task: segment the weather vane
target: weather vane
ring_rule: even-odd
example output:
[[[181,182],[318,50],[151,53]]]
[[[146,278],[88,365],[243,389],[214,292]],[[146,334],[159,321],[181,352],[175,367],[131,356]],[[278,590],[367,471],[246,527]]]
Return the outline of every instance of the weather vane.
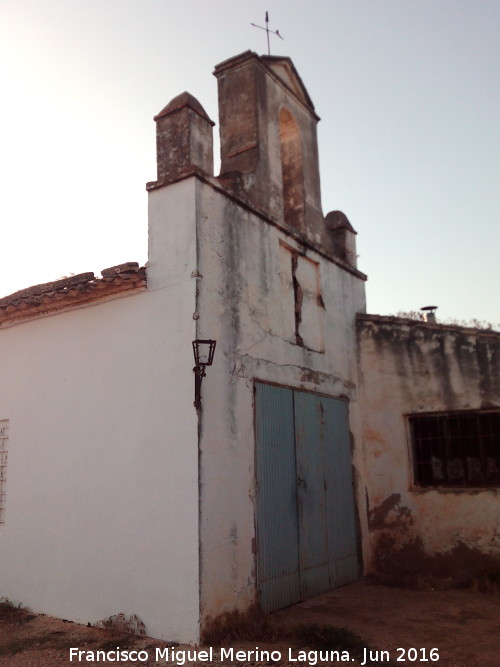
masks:
[[[268,54],[269,56],[270,54],[270,46],[269,33],[271,33],[277,35],[280,39],[284,39],[279,32],[279,30],[274,31],[269,29],[269,25],[268,27],[269,22],[268,11],[266,11],[265,16],[265,20],[266,26],[265,28],[254,23],[251,23],[252,26],[266,31],[267,38]]]

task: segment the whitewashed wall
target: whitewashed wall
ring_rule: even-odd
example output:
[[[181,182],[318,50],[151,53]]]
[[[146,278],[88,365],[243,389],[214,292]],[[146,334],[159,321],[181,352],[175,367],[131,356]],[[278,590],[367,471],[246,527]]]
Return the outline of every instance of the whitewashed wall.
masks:
[[[201,527],[202,617],[213,616],[234,608],[244,609],[256,600],[255,563],[252,541],[255,536],[255,500],[253,383],[257,379],[318,392],[335,397],[349,397],[351,425],[354,434],[354,459],[357,469],[361,472],[362,461],[358,437],[359,416],[355,384],[357,372],[354,329],[356,312],[365,311],[364,284],[361,279],[311,250],[306,252],[308,258],[319,264],[323,302],[325,353],[315,352],[290,342],[290,332],[286,330],[287,306],[293,308],[284,286],[288,279],[280,262],[280,245],[296,246],[294,240],[281,230],[202,183],[198,183],[200,267],[198,329],[200,336],[218,339],[215,360],[203,383],[203,409],[201,439]]]
[[[10,422],[5,525],[0,526],[0,594],[38,611],[91,624],[118,612],[140,616],[151,636],[192,643],[198,640],[199,583],[198,570],[198,475],[197,420],[193,405],[192,340],[195,335],[195,282],[190,275],[196,263],[195,214],[192,180],[150,193],[150,236],[152,241],[148,291],[20,324],[0,331],[0,418]]]

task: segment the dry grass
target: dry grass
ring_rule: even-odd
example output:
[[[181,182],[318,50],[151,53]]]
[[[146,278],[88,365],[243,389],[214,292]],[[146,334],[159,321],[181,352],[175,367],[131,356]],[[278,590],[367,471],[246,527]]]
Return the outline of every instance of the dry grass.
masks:
[[[140,618],[134,614],[128,616],[120,612],[119,614],[113,615],[96,623],[95,627],[101,628],[109,631],[113,633],[146,636],[146,627]]]
[[[27,608],[22,606],[21,604],[17,605],[13,604],[8,598],[2,597],[0,600],[0,623],[13,623],[20,625],[27,623],[37,617]]]
[[[471,582],[471,587],[474,592],[478,592],[487,593],[495,595],[500,595],[500,570],[495,570],[483,574],[473,578]]]
[[[214,619],[209,618],[204,627],[201,637],[201,641],[203,645],[217,646],[232,641],[258,640],[265,641],[274,641],[282,637],[285,630],[283,625],[270,616],[263,613],[258,606],[253,606],[244,612],[236,610],[222,614]]]
[[[14,655],[21,652],[36,648],[67,649],[74,645],[74,639],[63,632],[56,632],[32,635],[25,637],[20,637],[4,644],[0,648],[0,656]]]
[[[281,642],[286,640],[289,645],[298,648],[312,647],[317,650],[340,651],[347,651],[352,657],[361,661],[365,651],[371,648],[361,637],[347,628],[329,625],[309,624],[286,624],[272,615],[266,615],[255,605],[246,612],[234,611],[225,613],[207,623],[202,634],[202,644],[212,646],[228,645],[232,642],[244,641],[259,642]],[[374,667],[383,663],[375,662],[367,662],[366,664]],[[393,664],[384,660],[384,666]]]
[[[0,598],[0,626],[4,627],[4,634],[7,627],[16,630],[17,637],[0,645],[0,656],[11,656],[34,649],[69,649],[75,645],[75,637],[70,633],[60,630],[41,633],[36,631],[32,633],[24,631],[24,627],[31,621],[38,617],[21,604],[16,605],[6,598]],[[144,624],[134,615],[126,618],[122,613],[102,621],[99,625],[101,636],[87,640],[89,648],[105,650],[128,647],[134,644],[140,636],[145,634]]]

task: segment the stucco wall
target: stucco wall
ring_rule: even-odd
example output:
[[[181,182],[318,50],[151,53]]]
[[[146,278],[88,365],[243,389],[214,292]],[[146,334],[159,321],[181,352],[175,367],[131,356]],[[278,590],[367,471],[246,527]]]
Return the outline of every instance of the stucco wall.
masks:
[[[403,320],[395,318],[366,315],[358,317],[359,364],[362,381],[360,386],[363,416],[363,442],[367,473],[366,484],[371,546],[370,570],[403,577],[430,574],[464,580],[480,571],[497,567],[500,562],[500,537],[498,530],[500,503],[499,488],[421,488],[414,483],[407,415],[411,414],[500,408],[500,334]]]
[[[355,313],[364,310],[364,284],[361,278],[345,270],[314,251],[301,248],[285,232],[200,181],[197,196],[199,215],[199,305],[198,336],[218,339],[215,360],[203,383],[203,407],[200,442],[202,619],[235,608],[243,609],[256,601],[255,538],[254,404],[253,391],[255,379],[349,398],[355,465],[358,471],[362,466],[357,430],[359,421],[356,390]],[[287,308],[295,308],[285,288],[291,277],[285,277],[280,251],[284,244],[297,249],[319,266],[324,327],[325,352],[317,352],[297,344],[284,331]]]
[[[148,291],[12,326],[0,332],[0,419],[9,419],[9,457],[7,473],[6,523],[0,527],[0,594],[39,611],[85,623],[95,622],[116,613],[135,614],[145,623],[148,635],[192,643],[198,640],[198,475],[197,420],[193,405],[192,340],[194,336],[195,281],[190,277],[195,263],[194,202],[190,212],[180,203],[189,198],[189,183],[151,193],[150,232],[155,244],[149,269],[151,279]]]

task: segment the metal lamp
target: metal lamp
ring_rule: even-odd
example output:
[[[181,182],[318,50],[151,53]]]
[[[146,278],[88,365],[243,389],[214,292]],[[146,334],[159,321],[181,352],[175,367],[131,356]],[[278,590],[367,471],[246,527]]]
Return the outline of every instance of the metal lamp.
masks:
[[[201,386],[203,377],[206,375],[206,367],[212,365],[213,361],[216,344],[216,340],[206,339],[197,339],[192,341],[195,364],[193,370],[195,374],[195,398],[194,405],[198,413],[201,411]]]

